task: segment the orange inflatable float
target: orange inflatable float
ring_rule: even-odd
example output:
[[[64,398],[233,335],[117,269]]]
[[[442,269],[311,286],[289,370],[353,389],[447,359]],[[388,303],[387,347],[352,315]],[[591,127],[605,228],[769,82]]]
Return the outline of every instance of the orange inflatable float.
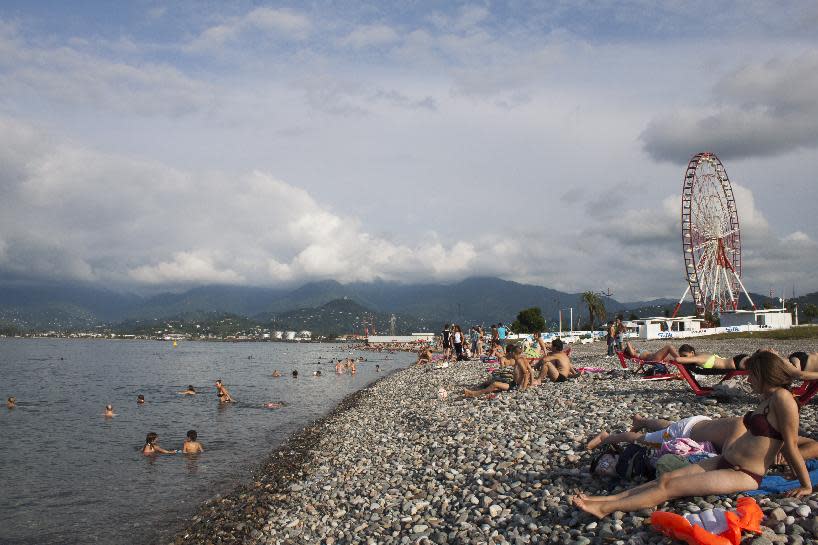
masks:
[[[743,497],[738,500],[736,510],[728,511],[721,509],[711,509],[688,515],[684,517],[674,513],[660,511],[654,512],[651,516],[651,523],[654,528],[672,538],[682,540],[691,545],[739,545],[741,541],[741,534],[744,529],[756,533],[761,533],[760,523],[764,516],[759,506],[753,498]]]

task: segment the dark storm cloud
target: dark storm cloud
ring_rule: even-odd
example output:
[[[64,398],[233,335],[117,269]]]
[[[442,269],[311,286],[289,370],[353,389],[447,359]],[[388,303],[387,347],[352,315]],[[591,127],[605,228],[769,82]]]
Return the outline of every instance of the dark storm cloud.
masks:
[[[701,151],[713,151],[723,159],[773,156],[801,149],[818,147],[818,70],[818,51],[814,50],[790,59],[777,57],[763,63],[746,65],[722,78],[713,88],[714,104],[712,111],[701,113],[694,110],[680,111],[654,118],[640,135],[644,148],[654,159],[682,164],[692,155]]]

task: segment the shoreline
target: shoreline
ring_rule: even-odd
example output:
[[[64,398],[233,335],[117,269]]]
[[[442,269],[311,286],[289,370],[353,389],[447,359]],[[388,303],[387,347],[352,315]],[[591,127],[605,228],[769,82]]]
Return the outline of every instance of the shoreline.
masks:
[[[642,381],[619,370],[618,360],[604,358],[604,345],[575,345],[572,358],[577,366],[604,367],[614,372],[499,395],[495,400],[462,398],[462,388],[484,380],[485,364],[464,361],[441,370],[413,366],[389,374],[343,400],[333,411],[283,444],[255,471],[253,481],[225,497],[212,499],[200,509],[197,518],[172,543],[333,544],[374,543],[570,543],[577,545],[633,540],[638,543],[670,543],[649,526],[650,510],[615,515],[599,521],[571,506],[567,499],[579,489],[592,494],[617,492],[635,483],[592,478],[588,473],[590,454],[583,449],[586,441],[602,429],[626,429],[634,412],[673,420],[692,415],[739,416],[755,405],[753,397],[743,394],[727,404],[696,397],[683,381]],[[768,519],[762,537],[773,543],[802,543],[818,537],[818,493],[798,501],[778,496],[757,498]],[[732,508],[736,496],[684,498],[670,502],[661,508],[681,514],[717,507]],[[748,350],[747,341],[697,341],[697,348],[728,354]],[[806,435],[818,439],[818,407],[814,402],[802,409],[801,428]],[[448,391],[448,399],[437,398],[441,386]],[[782,350],[795,348],[789,343],[774,343]],[[640,343],[640,347],[649,348],[659,343]]]
[[[247,497],[252,494],[252,502],[267,505],[285,500],[292,484],[301,480],[306,475],[305,468],[314,459],[314,449],[323,435],[326,424],[338,415],[354,409],[378,383],[406,370],[398,369],[374,381],[363,388],[346,396],[325,415],[290,435],[284,442],[267,454],[264,460],[250,470],[250,478],[234,487],[229,493],[215,496],[205,501],[190,518],[188,523],[180,529],[167,529],[155,543],[169,542],[174,544],[223,542],[228,543],[240,543],[258,538],[266,520],[259,516],[266,512],[247,511]]]

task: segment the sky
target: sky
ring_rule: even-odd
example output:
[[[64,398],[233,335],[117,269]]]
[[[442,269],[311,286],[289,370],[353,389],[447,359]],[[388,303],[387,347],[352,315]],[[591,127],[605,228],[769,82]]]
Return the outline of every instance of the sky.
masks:
[[[77,282],[136,292],[172,291],[205,284],[296,286],[312,280],[442,282],[487,275],[573,292],[610,290],[618,301],[680,296],[686,285],[680,233],[681,186],[687,160],[698,151],[713,151],[723,161],[733,186],[742,230],[744,284],[752,291],[802,294],[818,290],[818,33],[818,5],[814,2],[706,1],[398,2],[39,2],[4,0],[0,5],[0,282]]]

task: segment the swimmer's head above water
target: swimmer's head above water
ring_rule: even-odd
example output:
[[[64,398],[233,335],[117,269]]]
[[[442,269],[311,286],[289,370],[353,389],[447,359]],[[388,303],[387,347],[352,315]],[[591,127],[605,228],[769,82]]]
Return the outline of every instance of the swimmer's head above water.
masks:
[[[145,402],[145,398],[143,394],[139,394],[137,397],[137,403],[140,404],[144,404]]]
[[[11,396],[7,398],[7,408],[11,409],[15,408],[16,404],[16,398],[13,396]]]

